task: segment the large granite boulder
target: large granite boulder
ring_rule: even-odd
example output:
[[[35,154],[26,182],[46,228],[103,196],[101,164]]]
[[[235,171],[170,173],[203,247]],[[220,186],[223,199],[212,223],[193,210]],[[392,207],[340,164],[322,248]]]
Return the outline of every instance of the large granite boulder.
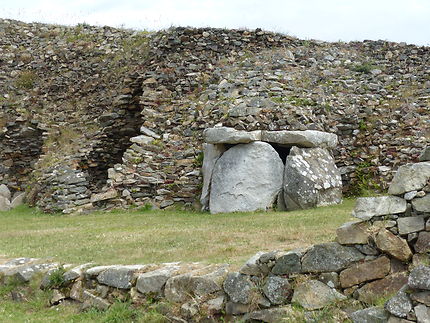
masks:
[[[226,151],[217,161],[213,170],[209,206],[210,212],[213,213],[266,210],[271,208],[278,194],[282,187],[282,172],[284,166],[281,159],[275,149],[269,144],[262,142],[254,142],[246,145],[241,144],[233,147]]]
[[[287,157],[284,174],[284,182],[283,186],[284,198],[287,210],[303,209],[313,207],[340,203],[342,198],[342,186],[341,175],[335,164],[334,160],[327,150],[322,148],[303,148],[293,147]]]
[[[406,193],[412,191],[422,189],[426,185],[430,178],[430,162],[421,162],[419,163],[409,164],[401,166],[399,168],[393,179],[393,180],[389,188],[388,193],[394,195],[398,195]]]

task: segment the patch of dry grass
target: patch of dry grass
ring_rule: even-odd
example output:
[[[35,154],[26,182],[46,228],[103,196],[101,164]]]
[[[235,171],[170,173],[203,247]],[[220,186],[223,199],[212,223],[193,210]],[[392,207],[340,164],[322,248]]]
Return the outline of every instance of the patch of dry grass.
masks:
[[[30,257],[53,258],[57,261],[76,263],[94,262],[102,264],[128,264],[182,261],[188,262],[195,261],[218,263],[225,262],[237,265],[241,264],[258,251],[285,250],[308,246],[315,243],[330,241],[335,237],[335,229],[348,220],[355,200],[347,200],[341,205],[301,211],[264,213],[242,213],[215,215],[177,211],[132,211],[98,212],[82,216],[62,215],[46,215],[25,207],[12,211],[0,213],[0,253],[9,257],[17,257],[26,256]]]

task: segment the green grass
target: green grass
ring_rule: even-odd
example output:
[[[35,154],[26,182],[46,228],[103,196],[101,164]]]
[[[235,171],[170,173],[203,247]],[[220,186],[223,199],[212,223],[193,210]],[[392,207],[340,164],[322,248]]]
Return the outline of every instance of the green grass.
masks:
[[[0,257],[31,257],[50,258],[63,263],[80,263],[93,262],[101,264],[132,264],[180,261],[190,262],[194,261],[240,265],[259,250],[289,250],[331,240],[335,237],[335,229],[348,220],[355,200],[347,199],[340,205],[293,212],[243,213],[213,215],[206,213],[175,211],[148,211],[140,210],[128,211],[98,212],[85,215],[47,215],[24,206],[8,212],[0,212]]]

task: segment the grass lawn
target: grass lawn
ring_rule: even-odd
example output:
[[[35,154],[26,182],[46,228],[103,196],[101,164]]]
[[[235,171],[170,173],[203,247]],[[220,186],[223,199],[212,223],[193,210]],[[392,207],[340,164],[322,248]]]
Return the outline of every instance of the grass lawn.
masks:
[[[212,215],[207,213],[174,211],[147,211],[141,210],[125,211],[97,212],[85,215],[47,215],[26,207],[22,207],[8,212],[0,212],[0,257],[29,257],[52,258],[56,261],[64,263],[79,263],[94,262],[100,264],[136,264],[181,261],[189,262],[196,261],[214,263],[230,263],[234,265],[240,265],[258,251],[289,250],[331,240],[335,237],[336,228],[348,221],[355,201],[347,198],[341,205],[291,212],[247,213],[224,214]]]

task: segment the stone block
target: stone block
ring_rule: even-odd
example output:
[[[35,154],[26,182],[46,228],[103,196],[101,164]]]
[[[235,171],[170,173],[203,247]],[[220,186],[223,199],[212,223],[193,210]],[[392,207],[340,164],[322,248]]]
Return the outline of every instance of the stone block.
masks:
[[[213,128],[209,128],[204,130],[203,135],[205,143],[218,144],[239,144],[250,143],[256,141],[261,141],[261,131],[259,130],[250,132],[241,130],[237,130],[233,128],[223,127],[215,127]]]
[[[262,141],[288,146],[295,146],[303,148],[313,148],[317,147],[326,148],[335,148],[337,145],[338,139],[336,134],[313,130],[297,131],[290,131],[285,130],[281,131],[262,131]]]
[[[364,259],[364,255],[355,248],[341,245],[335,242],[329,242],[331,243],[318,244],[309,249],[302,258],[302,272],[307,272],[314,273],[338,271],[342,270],[356,262]]]
[[[346,288],[363,283],[364,282],[370,281],[383,278],[390,273],[391,266],[389,258],[383,256],[373,260],[356,264],[354,264],[350,267],[344,270],[340,274],[340,282],[342,288]]]
[[[421,190],[427,183],[430,178],[430,162],[422,162],[418,163],[410,164],[400,166],[393,179],[388,191],[389,194],[396,195],[400,195],[412,191],[417,190]]]
[[[238,145],[231,148],[222,155],[217,161],[213,170],[210,194],[209,208],[211,213],[234,212],[241,212],[271,209],[282,186],[282,174],[284,166],[282,161],[278,154],[273,147],[266,143],[260,142],[256,142],[245,145]]]
[[[415,217],[402,217],[397,220],[398,228],[400,236],[401,235],[405,235],[410,233],[415,232],[421,231],[425,229],[425,222],[423,217],[417,216],[413,216]]]
[[[403,239],[387,230],[383,229],[378,232],[376,236],[375,241],[377,248],[383,252],[402,261],[408,261],[412,257],[412,253],[406,240]]]
[[[338,301],[346,299],[346,296],[343,295],[319,281],[315,280],[309,280],[305,282],[300,284],[295,288],[292,300],[292,302],[297,303],[307,310],[315,310],[323,308],[329,305]]]
[[[366,222],[347,222],[337,229],[336,232],[337,237],[336,240],[339,243],[343,245],[358,244],[367,244],[370,236],[369,230],[369,224]]]
[[[406,201],[402,198],[393,196],[383,196],[379,197],[370,197],[358,198],[354,209],[351,216],[364,220],[368,220],[373,217],[378,216],[394,214],[398,214],[402,213],[406,211],[407,205]]]

